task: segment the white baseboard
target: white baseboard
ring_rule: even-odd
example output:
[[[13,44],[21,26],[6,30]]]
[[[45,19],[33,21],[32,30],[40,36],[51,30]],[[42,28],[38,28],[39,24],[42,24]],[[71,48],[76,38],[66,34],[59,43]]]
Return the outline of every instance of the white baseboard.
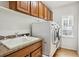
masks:
[[[50,56],[42,55],[42,57],[48,57]]]

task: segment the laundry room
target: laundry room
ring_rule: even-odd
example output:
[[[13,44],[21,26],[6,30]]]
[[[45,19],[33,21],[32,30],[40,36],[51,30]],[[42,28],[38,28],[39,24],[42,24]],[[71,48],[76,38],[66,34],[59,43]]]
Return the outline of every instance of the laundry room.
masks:
[[[79,23],[77,22],[79,22],[78,18],[79,19],[79,2],[77,1],[19,1],[15,0],[17,1],[0,1],[0,57],[78,57],[79,55]]]

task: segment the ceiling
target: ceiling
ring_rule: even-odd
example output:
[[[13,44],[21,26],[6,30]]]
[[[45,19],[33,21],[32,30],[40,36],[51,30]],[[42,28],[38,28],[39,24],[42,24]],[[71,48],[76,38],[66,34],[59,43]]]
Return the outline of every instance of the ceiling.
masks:
[[[66,5],[71,4],[77,1],[43,1],[43,3],[47,5],[50,9],[53,9],[59,7]]]

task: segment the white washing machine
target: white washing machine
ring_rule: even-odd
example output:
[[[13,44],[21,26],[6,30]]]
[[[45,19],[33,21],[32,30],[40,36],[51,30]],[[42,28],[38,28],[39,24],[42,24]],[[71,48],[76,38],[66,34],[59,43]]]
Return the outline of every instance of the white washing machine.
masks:
[[[55,29],[56,28],[52,25],[51,27],[51,24],[47,22],[41,22],[37,23],[33,23],[32,26],[32,36],[41,38],[42,40],[43,38],[43,55],[48,56],[53,56],[53,55],[58,47],[58,43],[60,42],[56,42],[57,40]]]

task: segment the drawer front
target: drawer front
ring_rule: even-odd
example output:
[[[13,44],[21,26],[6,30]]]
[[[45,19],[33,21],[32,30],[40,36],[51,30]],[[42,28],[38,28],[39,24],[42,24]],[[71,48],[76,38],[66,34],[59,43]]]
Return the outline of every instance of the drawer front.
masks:
[[[42,55],[42,48],[41,47],[39,48],[35,51],[31,53],[31,56],[34,57],[41,57]]]
[[[6,57],[24,57],[30,54],[29,49],[29,47],[25,47],[27,48],[24,48],[11,54]]]
[[[40,42],[42,41],[38,42],[30,46],[30,51],[32,52],[42,46],[42,42]]]

